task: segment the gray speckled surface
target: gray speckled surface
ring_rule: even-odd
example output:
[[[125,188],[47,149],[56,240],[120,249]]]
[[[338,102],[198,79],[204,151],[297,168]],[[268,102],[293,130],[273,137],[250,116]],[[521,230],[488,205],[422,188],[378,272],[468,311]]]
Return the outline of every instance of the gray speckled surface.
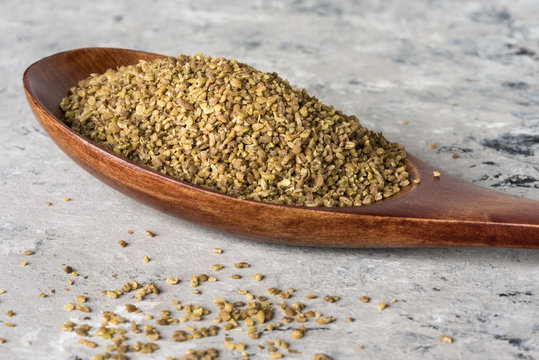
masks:
[[[464,179],[510,194],[539,200],[539,3],[535,0],[508,2],[495,0],[451,2],[445,1],[381,1],[206,2],[163,1],[146,2],[0,1],[0,151],[0,267],[0,324],[0,359],[85,359],[105,350],[106,341],[91,337],[100,344],[94,351],[76,343],[77,335],[60,331],[67,319],[80,323],[84,313],[63,311],[62,306],[86,291],[92,311],[88,324],[97,327],[103,310],[112,310],[146,324],[141,315],[127,316],[121,309],[130,297],[112,300],[98,294],[101,290],[120,287],[126,280],[155,281],[164,292],[144,303],[139,307],[157,316],[175,298],[212,307],[211,301],[217,294],[240,300],[235,291],[241,287],[263,296],[267,287],[297,288],[292,299],[338,319],[322,327],[311,320],[305,324],[312,329],[302,340],[290,342],[300,354],[285,354],[289,359],[312,359],[314,352],[324,352],[338,359],[422,358],[441,359],[539,359],[539,251],[488,249],[427,249],[355,250],[300,248],[260,243],[207,230],[152,210],[110,189],[78,167],[57,148],[37,124],[24,98],[20,80],[24,69],[34,61],[55,52],[84,46],[109,46],[140,49],[172,55],[199,52],[237,58],[263,70],[274,71],[328,103],[360,117],[364,125],[382,131],[389,139],[403,143],[410,152]],[[130,355],[130,359],[178,356],[190,348],[219,347],[222,359],[240,359],[239,353],[223,349],[224,331],[216,337],[184,343],[170,341],[171,326],[162,328],[160,350],[152,355]],[[228,265],[215,284],[202,284],[200,296],[191,293],[187,282],[192,273],[210,273],[209,265],[218,262]],[[267,350],[259,351],[243,332],[228,331],[235,341],[246,340],[251,359],[269,359]],[[333,304],[303,298],[309,293],[339,295],[343,299]],[[68,287],[62,264],[72,265],[81,275]],[[264,334],[261,340],[290,339],[290,330]],[[251,269],[235,270],[231,264],[245,259],[253,265]],[[20,265],[26,249],[36,251],[25,268]],[[166,276],[179,276],[183,281],[175,287],[165,284]],[[376,302],[399,299],[383,311],[376,310]],[[267,275],[260,284],[250,280],[255,271]],[[437,340],[443,333],[456,339],[452,345]],[[358,295],[371,295],[372,303],[360,304]],[[131,244],[122,250],[116,243],[123,238]],[[156,231],[158,237],[145,238],[145,229]],[[242,280],[228,279],[235,272],[246,274]],[[214,246],[226,249],[223,255],[212,254]],[[130,343],[144,338],[128,333]],[[17,314],[11,319],[4,314],[10,308]],[[11,329],[3,324],[10,321],[17,325]],[[38,296],[43,291],[50,295],[43,299]],[[144,254],[153,261],[143,262]],[[348,323],[349,315],[358,320]]]

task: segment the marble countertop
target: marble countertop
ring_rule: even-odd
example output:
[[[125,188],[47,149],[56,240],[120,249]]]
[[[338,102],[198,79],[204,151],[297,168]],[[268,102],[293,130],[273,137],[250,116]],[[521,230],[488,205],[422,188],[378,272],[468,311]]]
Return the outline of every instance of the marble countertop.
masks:
[[[130,359],[162,359],[183,354],[189,349],[218,348],[222,359],[241,359],[241,352],[225,349],[224,337],[248,344],[246,350],[251,359],[270,359],[266,340],[284,339],[298,354],[281,349],[286,359],[312,359],[315,353],[324,353],[336,359],[539,359],[539,251],[519,249],[331,249],[294,247],[262,243],[209,230],[156,211],[118,193],[85,172],[61,152],[38,125],[24,97],[21,80],[25,68],[42,57],[68,49],[91,46],[106,46],[139,49],[171,55],[201,53],[236,58],[265,71],[274,71],[328,103],[360,118],[362,123],[405,145],[408,151],[465,180],[509,194],[539,200],[539,3],[535,0],[504,1],[492,0],[449,2],[439,1],[260,1],[163,1],[141,2],[99,0],[90,2],[24,0],[0,3],[0,151],[0,267],[0,339],[0,359],[90,359],[111,343],[95,336],[103,311],[112,311],[143,326],[156,323],[143,317],[169,309],[176,319],[185,313],[175,310],[171,300],[203,305],[213,311],[205,321],[158,327],[162,337],[154,354],[128,353]],[[172,342],[172,332],[187,326],[209,326],[218,313],[212,299],[220,295],[232,301],[246,301],[238,289],[265,296],[269,287],[297,289],[286,303],[303,302],[309,308],[337,320],[324,326],[311,319],[304,323],[293,322],[252,341],[243,330],[220,331],[217,336],[183,342]],[[119,288],[129,280],[155,283],[163,292],[139,303],[129,293],[112,300],[100,292]],[[76,333],[61,331],[67,320],[90,324],[95,350],[78,343]],[[192,274],[213,274],[219,281],[200,284],[201,295],[193,294],[188,282]],[[64,311],[64,305],[85,294],[91,313]],[[132,334],[129,324],[123,324],[129,344],[146,340],[143,334]],[[303,324],[309,330],[301,340],[291,339],[291,330]],[[132,302],[141,308],[143,314],[126,314],[124,304]],[[248,261],[252,268],[236,270],[232,263]],[[178,286],[165,283],[168,276],[180,277]],[[64,273],[65,265],[73,266],[79,277]],[[226,264],[222,272],[211,271],[210,264]],[[341,298],[333,303],[323,301],[325,294]],[[455,340],[450,344],[438,340],[444,334]],[[252,279],[253,273],[266,275],[260,283]],[[283,317],[281,310],[276,308],[273,323]],[[363,294],[372,298],[368,304],[358,301]],[[390,304],[382,311],[377,308],[379,301]],[[282,298],[268,296],[277,307]],[[235,272],[244,275],[240,280],[229,278]],[[156,232],[155,238],[146,237],[145,230]],[[122,239],[130,244],[123,248],[116,243]],[[217,246],[225,251],[220,255],[212,253]],[[310,292],[318,295],[318,299],[305,299]],[[25,257],[27,249],[36,253]]]

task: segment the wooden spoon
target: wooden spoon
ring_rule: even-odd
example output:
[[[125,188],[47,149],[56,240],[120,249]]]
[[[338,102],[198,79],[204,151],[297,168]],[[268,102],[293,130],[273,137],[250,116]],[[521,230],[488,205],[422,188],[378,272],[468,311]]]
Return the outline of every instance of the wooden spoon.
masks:
[[[242,200],[198,187],[145,168],[101,148],[72,130],[60,120],[64,117],[59,104],[70,88],[92,73],[102,73],[110,68],[137,63],[140,59],[151,60],[165,56],[146,52],[109,48],[85,48],[60,53],[45,58],[31,65],[24,73],[23,82],[28,101],[37,119],[60,148],[81,166],[104,182],[131,197],[171,214],[227,232],[273,242],[297,245],[341,247],[406,247],[429,246],[482,246],[539,248],[539,202],[510,196],[473,185],[441,171],[441,177],[433,177],[434,168],[410,154],[407,162],[412,179],[420,178],[421,182],[407,187],[397,196],[373,205],[343,208],[311,208],[276,205],[262,202]]]

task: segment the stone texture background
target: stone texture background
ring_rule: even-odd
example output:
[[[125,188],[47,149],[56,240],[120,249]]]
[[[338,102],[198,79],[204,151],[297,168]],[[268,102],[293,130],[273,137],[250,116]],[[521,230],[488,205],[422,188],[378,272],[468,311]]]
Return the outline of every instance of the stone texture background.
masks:
[[[285,354],[289,359],[312,359],[314,352],[323,352],[337,359],[423,358],[438,359],[539,359],[539,251],[494,249],[373,249],[351,250],[288,247],[256,242],[201,228],[150,209],[112,190],[79,168],[52,143],[31,114],[20,83],[24,69],[36,60],[59,51],[88,46],[106,46],[139,49],[172,55],[202,52],[216,56],[234,57],[265,71],[274,71],[323,100],[359,117],[364,125],[381,131],[392,140],[403,143],[410,152],[466,180],[510,194],[539,200],[539,4],[536,0],[440,1],[289,1],[283,2],[245,1],[95,1],[0,1],[0,160],[0,290],[0,337],[7,339],[0,347],[0,359],[86,359],[103,350],[107,342],[98,339],[99,347],[93,350],[76,343],[77,335],[61,332],[61,324],[70,319],[80,324],[84,313],[64,311],[62,306],[81,294],[88,293],[91,320],[83,321],[98,327],[102,310],[121,312],[129,297],[113,300],[100,296],[100,290],[120,287],[127,280],[155,281],[164,293],[143,303],[141,308],[158,316],[161,309],[172,309],[171,298],[212,307],[212,299],[220,294],[241,301],[235,290],[245,288],[257,295],[265,295],[267,287],[296,288],[293,299],[338,319],[328,326],[305,323],[312,330],[302,339],[291,344],[300,354]],[[223,336],[177,344],[170,340],[171,328],[163,328],[159,351],[151,355],[130,355],[130,359],[178,356],[190,348],[219,347],[222,359],[239,359],[241,354],[223,349]],[[194,273],[211,273],[209,265],[219,262],[229,266],[217,275],[219,282],[201,286],[202,295],[191,295],[188,278]],[[268,359],[267,350],[259,351],[243,332],[229,331],[236,341],[246,341],[251,359]],[[303,298],[309,292],[341,296],[342,300],[333,304]],[[264,334],[261,340],[290,339],[290,330]],[[73,278],[63,273],[63,264],[72,265],[82,276]],[[167,276],[178,276],[183,281],[174,288],[164,282]],[[239,261],[250,261],[252,269],[236,270],[231,265]],[[376,302],[399,299],[383,311],[376,310]],[[443,333],[456,339],[452,345],[437,340]],[[251,277],[257,271],[267,276],[261,283],[255,283]],[[358,302],[359,294],[373,297],[369,305]],[[237,271],[245,275],[241,281],[228,278]],[[123,238],[131,244],[122,250],[116,243]],[[158,233],[155,238],[145,238],[146,228]],[[224,255],[212,254],[214,246],[224,248]],[[21,254],[28,248],[37,253],[29,258]],[[10,308],[17,314],[11,319],[4,314]],[[127,318],[150,324],[139,315]],[[353,324],[346,321],[350,315],[358,319]],[[10,321],[17,325],[11,329],[3,324]],[[129,334],[130,341],[145,339]],[[143,262],[144,254],[153,261]]]

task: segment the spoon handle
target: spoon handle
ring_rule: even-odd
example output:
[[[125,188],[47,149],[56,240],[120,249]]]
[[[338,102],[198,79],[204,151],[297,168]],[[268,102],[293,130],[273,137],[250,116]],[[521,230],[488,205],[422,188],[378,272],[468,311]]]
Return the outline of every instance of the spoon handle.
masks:
[[[440,171],[440,176],[434,176],[435,168],[409,153],[409,166],[412,178],[421,180],[419,184],[415,184],[403,195],[376,205],[358,208],[354,213],[389,216],[401,219],[403,232],[408,234],[401,234],[398,241],[414,241],[423,238],[424,242],[409,244],[413,246],[482,246],[539,248],[539,201],[515,197],[474,185],[444,172]]]

